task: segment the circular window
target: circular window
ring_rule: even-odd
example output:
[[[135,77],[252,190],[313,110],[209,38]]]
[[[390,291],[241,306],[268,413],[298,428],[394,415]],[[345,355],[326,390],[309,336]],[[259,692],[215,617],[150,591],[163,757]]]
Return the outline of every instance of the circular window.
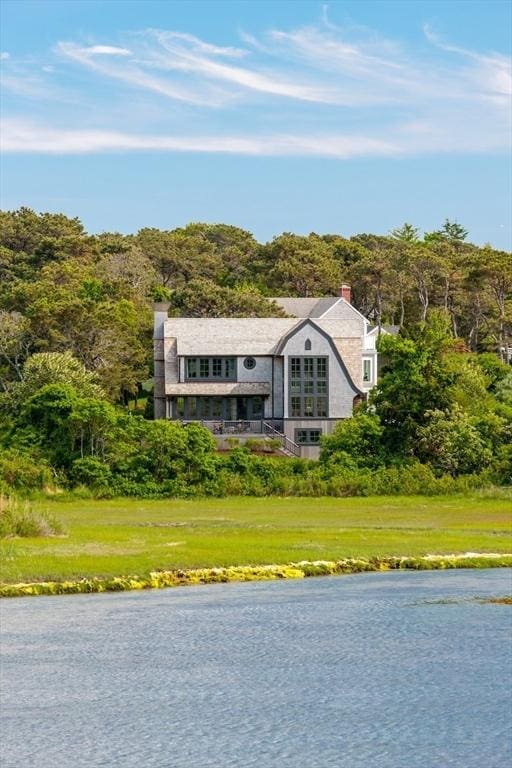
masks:
[[[244,367],[249,370],[250,370],[254,369],[256,365],[256,361],[254,357],[246,357],[244,361]]]

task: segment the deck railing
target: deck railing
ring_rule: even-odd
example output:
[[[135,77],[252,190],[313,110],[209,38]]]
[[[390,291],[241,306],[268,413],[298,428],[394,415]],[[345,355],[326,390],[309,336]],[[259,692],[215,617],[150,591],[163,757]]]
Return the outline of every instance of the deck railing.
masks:
[[[204,426],[208,428],[212,433],[221,435],[224,434],[230,435],[243,434],[258,434],[262,433],[262,420],[248,420],[240,419],[238,420],[210,420],[201,422]]]
[[[286,436],[282,431],[284,427],[282,420],[232,420],[213,419],[209,420],[186,420],[181,423],[199,423],[214,434],[232,436],[248,434],[263,434],[279,441],[284,450],[296,456],[301,456],[301,451],[300,446]]]
[[[263,432],[275,439],[279,439],[283,448],[290,453],[296,456],[301,456],[301,451],[300,446],[274,427],[272,423],[268,422],[263,422]]]
[[[235,420],[213,419],[189,419],[180,421],[185,424],[190,423],[198,423],[205,427],[215,434],[261,434],[265,433],[265,425],[272,427],[278,434],[283,428],[283,424],[282,420],[271,420],[267,421],[251,419],[252,420],[240,419]]]

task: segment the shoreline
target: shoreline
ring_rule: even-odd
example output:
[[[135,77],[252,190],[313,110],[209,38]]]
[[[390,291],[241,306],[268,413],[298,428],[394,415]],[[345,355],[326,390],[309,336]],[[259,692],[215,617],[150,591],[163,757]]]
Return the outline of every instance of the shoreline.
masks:
[[[335,561],[300,561],[296,563],[248,566],[234,566],[214,568],[182,569],[163,571],[153,571],[145,576],[134,575],[105,578],[97,577],[72,580],[0,584],[0,598],[78,594],[85,594],[167,588],[205,584],[307,578],[318,576],[343,575],[367,572],[384,572],[396,570],[441,570],[467,568],[479,569],[483,568],[512,567],[512,554],[466,552],[462,554],[440,555],[431,554],[417,557],[392,557],[348,558]]]

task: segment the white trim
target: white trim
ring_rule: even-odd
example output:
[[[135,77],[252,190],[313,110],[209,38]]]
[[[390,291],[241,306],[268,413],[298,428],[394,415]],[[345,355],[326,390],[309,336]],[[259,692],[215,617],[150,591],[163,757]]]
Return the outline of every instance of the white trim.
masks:
[[[317,320],[324,319],[341,301],[345,304],[359,317],[364,320],[366,324],[370,321],[349,302],[345,298],[339,297],[337,301],[319,317],[313,319]]]
[[[363,386],[368,385],[372,385],[374,382],[374,356],[363,356],[362,361],[362,376]],[[370,371],[369,374],[369,378],[365,380],[365,363],[368,362]]]

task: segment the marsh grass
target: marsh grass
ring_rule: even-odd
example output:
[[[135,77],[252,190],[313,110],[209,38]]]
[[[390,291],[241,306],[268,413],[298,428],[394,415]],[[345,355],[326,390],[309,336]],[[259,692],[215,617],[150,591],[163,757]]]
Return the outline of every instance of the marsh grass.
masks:
[[[493,604],[497,604],[512,605],[512,595],[509,596],[495,597],[487,599],[484,600],[484,602]]]
[[[299,562],[340,561],[347,558],[420,557],[431,554],[446,555],[469,552],[502,554],[512,552],[510,500],[473,497],[395,497],[349,498],[261,498],[233,497],[225,499],[159,500],[117,499],[106,500],[47,498],[32,502],[33,511],[45,512],[49,507],[65,525],[66,537],[9,539],[0,541],[0,555],[3,551],[1,582],[8,583],[124,578],[136,573],[146,579],[151,572],[242,566],[280,565]],[[469,566],[490,567],[486,560]]]
[[[28,501],[19,501],[16,497],[0,495],[0,539],[19,537],[26,538],[48,537],[62,534],[63,528],[59,521],[52,515],[44,511],[37,511],[32,508]]]
[[[299,579],[320,576],[344,575],[368,572],[398,570],[441,570],[455,568],[512,567],[512,555],[489,558],[481,558],[458,556],[450,556],[434,559],[401,557],[347,559],[335,562],[323,561],[290,563],[282,565],[236,566],[225,568],[182,569],[170,571],[155,571],[145,576],[138,575],[72,580],[57,582],[41,582],[0,585],[0,597],[21,597],[37,595],[58,595],[126,591],[209,584],[286,579]],[[508,598],[497,598],[486,602],[508,602]],[[451,599],[432,603],[452,604]],[[485,601],[474,597],[480,602]]]

